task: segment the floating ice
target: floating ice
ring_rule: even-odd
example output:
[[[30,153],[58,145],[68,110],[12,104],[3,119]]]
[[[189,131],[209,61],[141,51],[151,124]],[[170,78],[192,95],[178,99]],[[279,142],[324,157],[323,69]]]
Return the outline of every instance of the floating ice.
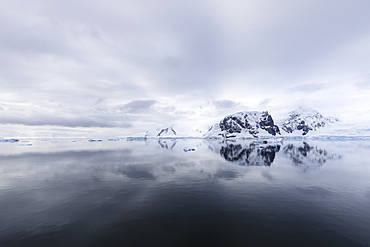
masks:
[[[87,141],[92,142],[101,142],[104,140],[100,139],[90,139]]]
[[[111,138],[109,139],[107,140],[109,141],[119,141],[119,138]]]
[[[183,150],[184,152],[195,151],[195,148],[186,148],[186,146]]]
[[[144,137],[127,137],[126,140],[129,141],[144,141],[148,138]]]
[[[19,142],[19,139],[0,139],[0,142]]]

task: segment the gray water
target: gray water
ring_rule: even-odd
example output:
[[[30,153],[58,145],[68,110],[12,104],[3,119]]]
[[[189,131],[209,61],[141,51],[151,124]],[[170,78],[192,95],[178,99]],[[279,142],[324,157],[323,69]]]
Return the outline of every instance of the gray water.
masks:
[[[61,140],[32,140],[26,143],[0,143],[0,246],[219,246],[370,246],[370,141],[286,141],[278,145],[255,146],[251,141],[228,142],[200,140],[167,140],[96,142]],[[183,148],[195,149],[186,153]]]

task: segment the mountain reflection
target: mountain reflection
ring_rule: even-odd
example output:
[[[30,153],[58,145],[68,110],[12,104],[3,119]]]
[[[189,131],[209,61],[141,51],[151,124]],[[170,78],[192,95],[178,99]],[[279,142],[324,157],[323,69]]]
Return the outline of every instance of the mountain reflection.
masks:
[[[175,147],[177,142],[176,141],[175,139],[171,139],[167,140],[160,139],[159,138],[158,143],[161,148],[172,150]]]
[[[220,155],[226,160],[231,162],[235,162],[243,166],[270,166],[274,162],[276,154],[280,149],[280,145],[270,145],[260,146],[253,143],[243,145],[239,143],[223,143],[219,151]]]
[[[295,166],[301,166],[305,170],[309,168],[323,166],[321,165],[325,164],[328,160],[339,159],[342,157],[339,155],[328,151],[319,147],[310,145],[306,142],[303,142],[300,146],[292,144],[285,145],[283,149],[284,155],[291,159]]]
[[[283,157],[277,155],[281,149],[283,150],[282,155],[291,160],[294,166],[298,166],[304,170],[310,169],[321,166],[330,160],[339,159],[341,158],[341,156],[320,147],[314,145],[310,145],[306,142],[289,143],[284,145],[281,143],[260,145],[253,142],[246,142],[236,141],[234,142],[226,141],[220,142],[209,142],[208,145],[213,152],[218,153],[227,161],[235,163],[242,166],[269,166],[278,159]]]

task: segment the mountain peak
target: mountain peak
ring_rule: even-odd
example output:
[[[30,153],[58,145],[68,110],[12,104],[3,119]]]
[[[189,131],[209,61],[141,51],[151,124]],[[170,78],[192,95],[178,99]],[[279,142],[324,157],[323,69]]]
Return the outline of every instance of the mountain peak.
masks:
[[[164,128],[160,129],[157,135],[157,137],[163,137],[164,135],[168,136],[166,135],[174,136],[172,135],[176,136],[177,134],[175,130],[174,131],[173,127],[166,127],[168,128]]]
[[[253,137],[257,138],[261,133],[262,135],[266,134],[275,136],[277,134],[281,134],[278,126],[274,124],[274,121],[269,113],[266,111],[261,112],[257,111],[244,111],[232,114],[225,117],[217,124],[211,127],[204,137],[213,137],[217,136],[225,138],[242,137]]]
[[[299,107],[297,110],[290,112],[288,117],[284,120],[281,129],[288,133],[292,133],[295,131],[302,131],[302,135],[306,135],[310,131],[315,131],[331,123],[338,121],[339,120],[335,118],[325,117],[315,109]]]

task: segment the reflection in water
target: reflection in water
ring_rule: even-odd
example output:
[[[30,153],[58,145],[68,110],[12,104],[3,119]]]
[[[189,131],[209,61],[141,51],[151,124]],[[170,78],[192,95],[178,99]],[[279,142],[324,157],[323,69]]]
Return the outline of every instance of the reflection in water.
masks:
[[[234,142],[225,141],[218,143],[212,142],[208,143],[210,148],[213,152],[218,153],[227,161],[235,163],[244,166],[270,166],[276,160],[276,154],[281,150],[281,144],[274,144],[258,145],[252,142]],[[329,160],[339,159],[342,157],[336,153],[332,153],[322,148],[316,146],[310,145],[306,142],[292,144],[292,143],[284,145],[283,149],[284,155],[290,159],[294,166],[299,166],[305,170],[321,166]]]
[[[171,140],[164,139],[166,140],[162,139],[159,139],[158,141],[158,145],[159,144],[161,148],[168,149],[172,150],[176,145],[176,143],[177,143],[175,139],[169,139]]]
[[[242,144],[236,143],[225,143],[221,147],[219,152],[222,157],[226,160],[232,162],[236,162],[240,165],[245,166],[270,166],[274,162],[276,154],[280,149],[280,145],[269,145],[259,146],[252,143],[243,146]]]
[[[316,146],[310,146],[307,142],[303,142],[302,145],[297,146],[293,144],[289,144],[284,146],[283,150],[285,155],[290,158],[295,166],[301,166],[305,170],[309,168],[318,167],[322,166],[324,164],[329,160],[339,159],[342,157],[337,154],[328,152],[327,150],[320,148]]]
[[[237,178],[241,176],[240,175],[238,172],[230,170],[219,170],[214,174],[214,178],[215,177],[219,179],[228,180],[232,180]]]
[[[88,143],[91,149],[75,150],[77,143],[66,143],[71,149],[67,152],[65,146],[58,152],[27,153],[0,154],[0,246],[151,246],[301,246],[369,246],[370,198],[370,164],[368,158],[369,147],[359,148],[352,143],[344,147],[335,143],[311,144],[293,141],[280,146],[255,145],[248,141],[223,142],[202,140],[207,146],[199,144],[200,140],[195,141],[177,140],[177,145],[169,152],[158,149],[158,139],[145,142],[114,142]],[[323,164],[329,160],[338,157],[335,153],[348,153],[338,165],[327,165],[326,169],[315,170],[315,176],[290,167],[291,160],[301,168],[307,163]],[[233,164],[252,165],[268,165],[274,162],[270,170],[264,167],[241,167]],[[196,153],[182,152],[185,146],[196,147]],[[322,149],[323,145],[331,145],[329,150]],[[32,148],[40,147],[40,142],[36,142]],[[56,146],[48,143],[50,151]],[[166,140],[170,150],[172,141]]]
[[[120,173],[128,177],[129,178],[144,180],[154,180],[156,179],[153,173],[151,171],[150,172],[146,166],[138,165],[126,165],[128,166],[124,166],[117,171]]]

